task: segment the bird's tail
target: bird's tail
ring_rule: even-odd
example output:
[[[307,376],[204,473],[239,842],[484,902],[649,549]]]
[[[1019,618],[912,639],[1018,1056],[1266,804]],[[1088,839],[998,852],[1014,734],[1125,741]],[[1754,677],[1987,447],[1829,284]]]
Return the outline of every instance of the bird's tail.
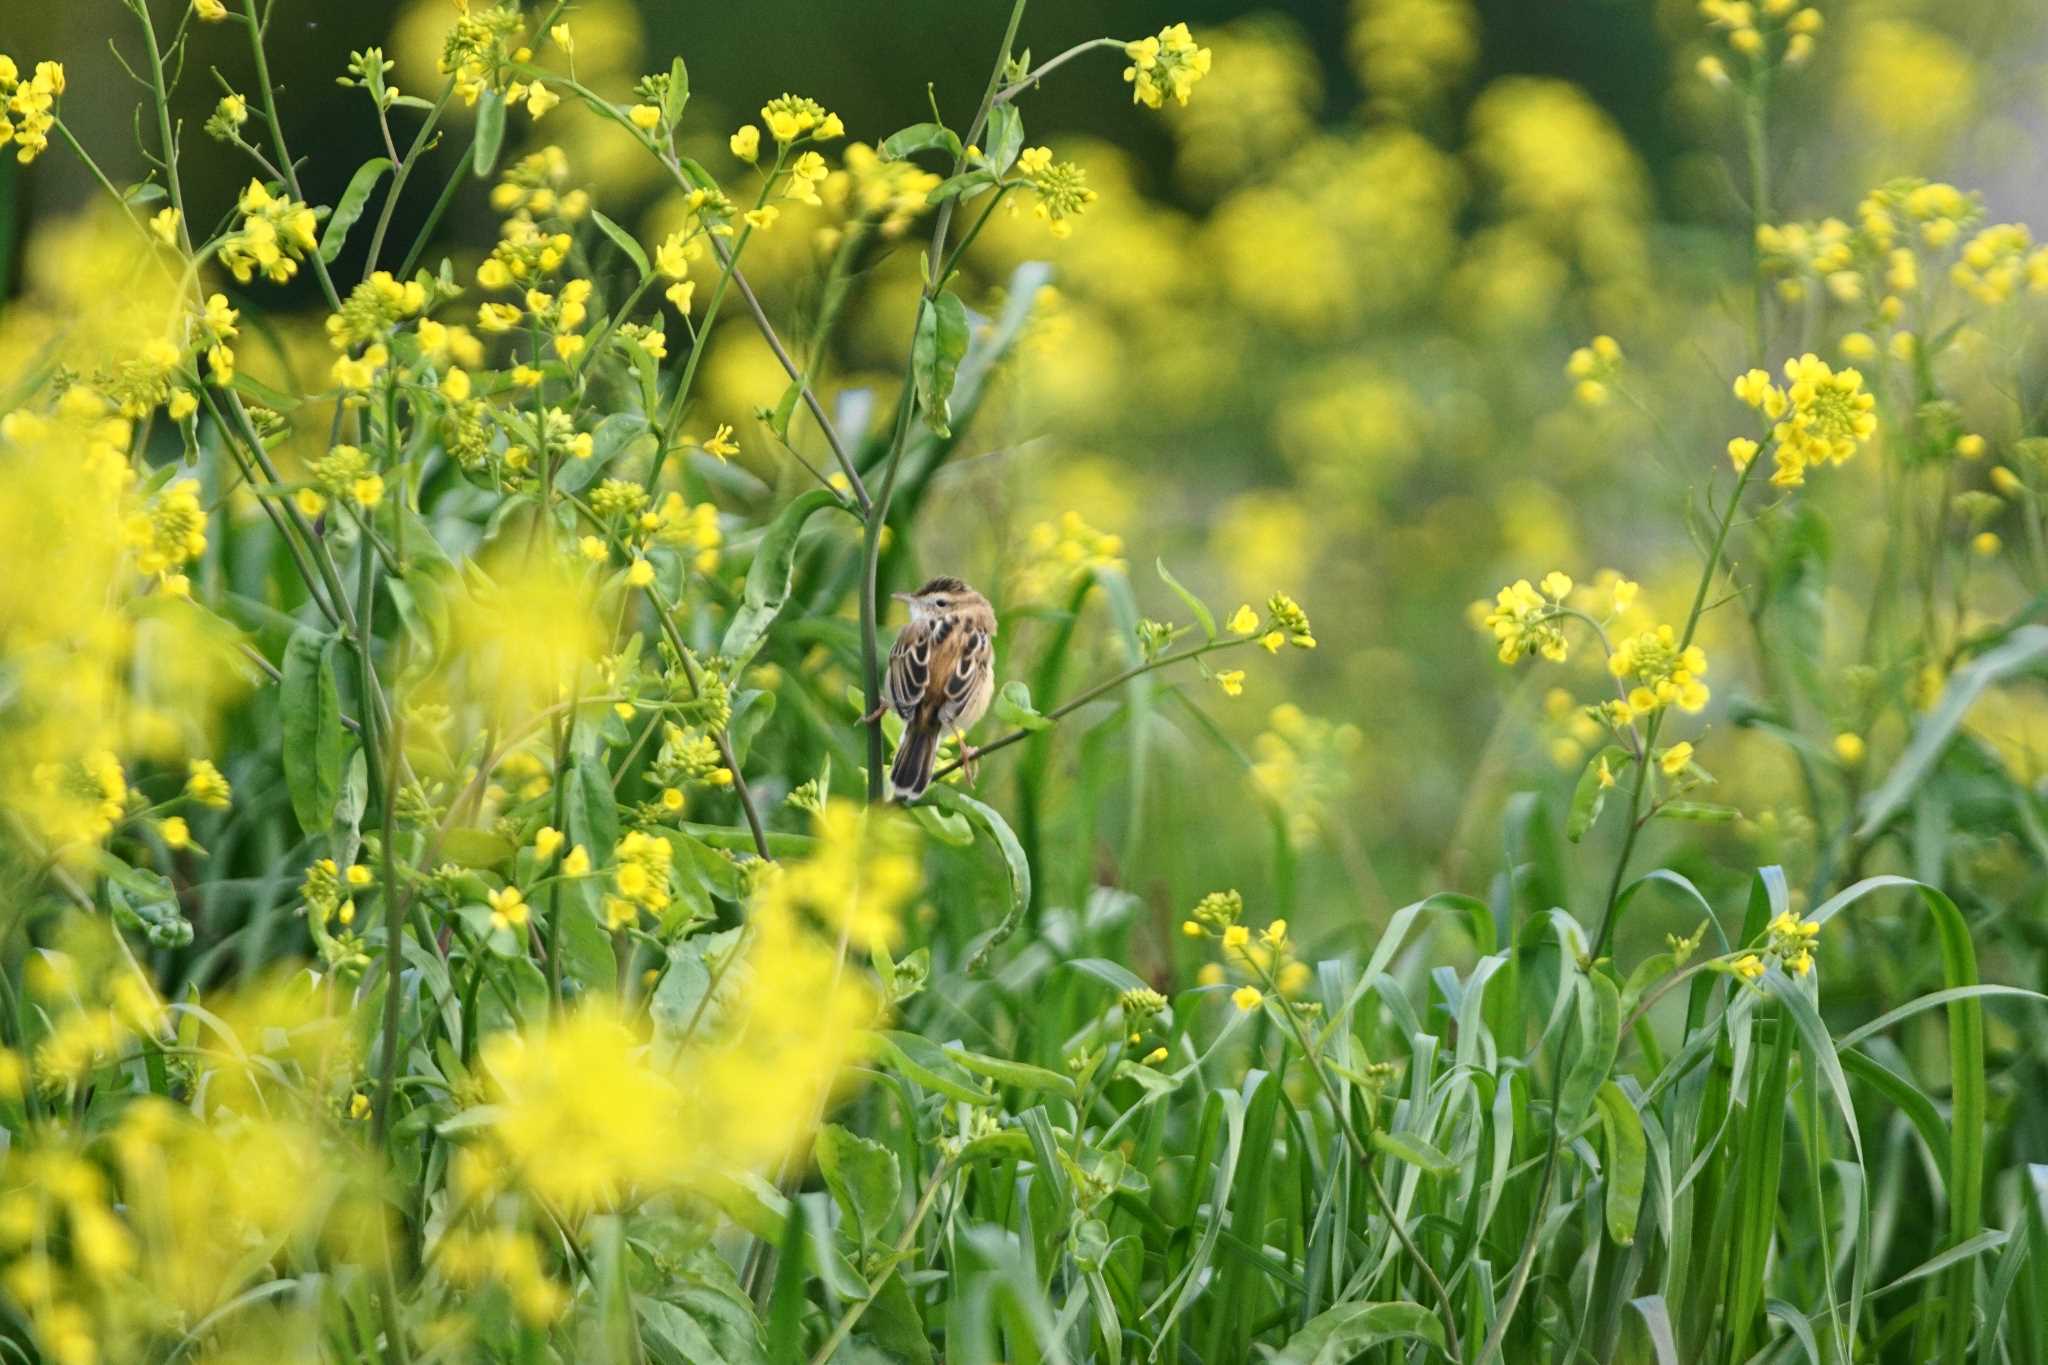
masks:
[[[938,726],[913,722],[905,729],[889,775],[890,798],[906,804],[915,800],[925,792],[932,779],[940,732]]]

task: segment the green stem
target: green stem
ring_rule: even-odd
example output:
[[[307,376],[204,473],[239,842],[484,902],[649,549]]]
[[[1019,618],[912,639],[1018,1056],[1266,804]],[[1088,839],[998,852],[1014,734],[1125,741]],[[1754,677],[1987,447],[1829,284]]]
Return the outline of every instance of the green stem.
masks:
[[[245,18],[250,30],[252,53],[273,148],[292,198],[304,203],[305,197],[296,173],[296,168],[288,150],[278,112],[264,44],[264,29],[257,17],[254,0],[243,0]],[[316,251],[307,255],[331,309],[339,312],[341,301],[324,259]]]
[[[867,1309],[875,1302],[894,1275],[952,1173],[954,1158],[948,1156],[936,1169],[908,1223],[896,1241],[887,1267],[875,1280],[867,1296],[852,1305],[835,1325],[832,1332],[811,1359],[811,1365],[825,1365],[844,1342]]]
[[[1618,899],[1643,822],[1643,801],[1649,780],[1652,754],[1664,714],[1661,709],[1650,716],[1631,792],[1628,821],[1604,904],[1602,918],[1592,946],[1593,958],[1604,956],[1613,929]],[[1728,537],[1749,482],[1766,457],[1760,449],[1741,471],[1722,516],[1677,648],[1682,651],[1691,644],[1704,608],[1706,597],[1722,559]]]

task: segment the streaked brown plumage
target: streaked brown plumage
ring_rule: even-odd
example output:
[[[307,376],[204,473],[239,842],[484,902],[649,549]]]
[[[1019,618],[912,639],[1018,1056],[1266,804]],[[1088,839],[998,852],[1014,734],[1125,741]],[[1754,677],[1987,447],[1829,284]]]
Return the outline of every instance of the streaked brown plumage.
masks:
[[[998,625],[989,602],[960,579],[938,576],[913,593],[893,594],[909,606],[910,618],[893,645],[882,685],[882,704],[902,717],[906,727],[888,778],[891,799],[907,802],[920,797],[931,782],[938,743],[947,732],[962,735],[963,756],[971,758],[963,736],[987,711],[994,693],[993,641]]]

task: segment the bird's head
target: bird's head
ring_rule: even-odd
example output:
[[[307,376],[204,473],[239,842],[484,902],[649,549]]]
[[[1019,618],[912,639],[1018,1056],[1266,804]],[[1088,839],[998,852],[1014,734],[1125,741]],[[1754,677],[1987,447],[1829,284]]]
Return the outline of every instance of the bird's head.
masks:
[[[985,599],[961,579],[948,576],[932,578],[913,593],[898,592],[891,595],[907,605],[911,620],[917,622],[943,616],[963,610],[988,609]]]

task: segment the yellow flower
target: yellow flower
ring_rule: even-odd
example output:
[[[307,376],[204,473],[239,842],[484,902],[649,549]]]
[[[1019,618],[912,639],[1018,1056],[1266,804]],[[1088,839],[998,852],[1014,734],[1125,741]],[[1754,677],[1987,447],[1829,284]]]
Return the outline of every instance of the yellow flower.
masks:
[[[1986,440],[1981,434],[1967,433],[1957,438],[1954,445],[1954,453],[1961,458],[1973,460],[1981,458],[1986,451]]]
[[[1530,654],[1539,654],[1554,662],[1564,662],[1569,654],[1559,609],[1562,596],[1570,591],[1571,579],[1558,571],[1545,576],[1543,592],[1523,578],[1498,590],[1494,606],[1484,614],[1482,623],[1499,641],[1498,656],[1501,662],[1509,665]],[[1552,595],[1548,589],[1562,586],[1563,591]]]
[[[317,518],[323,514],[327,506],[327,498],[317,490],[310,488],[303,488],[294,493],[294,502],[300,513],[310,519]]]
[[[1639,714],[1645,714],[1674,703],[1687,712],[1697,712],[1705,707],[1711,695],[1701,678],[1707,670],[1707,657],[1698,645],[1679,646],[1675,629],[1666,623],[1620,642],[1609,659],[1609,669],[1617,679],[1636,681],[1628,696],[1629,705]]]
[[[1253,986],[1245,984],[1232,993],[1231,1000],[1238,1010],[1247,1013],[1259,1007],[1263,999],[1262,991]]]
[[[525,927],[528,917],[528,908],[518,888],[512,885],[486,893],[491,912],[491,922],[494,930],[507,930]]]
[[[700,443],[700,448],[722,460],[727,460],[739,453],[739,446],[732,438],[734,429],[728,424],[720,424],[711,437]]]
[[[562,874],[571,877],[579,877],[587,874],[590,870],[591,862],[590,857],[584,845],[576,844],[562,861]]]
[[[583,558],[594,563],[604,563],[609,557],[609,550],[603,539],[594,535],[585,535],[578,541],[578,549]]]
[[[652,562],[644,558],[635,558],[627,572],[627,580],[630,585],[637,588],[646,588],[654,582],[655,572]]]
[[[167,207],[151,217],[149,224],[151,232],[166,246],[176,246],[180,216],[179,211],[174,207]]]
[[[1160,108],[1169,94],[1182,106],[1187,105],[1192,86],[1209,73],[1212,61],[1211,50],[1197,45],[1185,23],[1177,23],[1161,30],[1158,35],[1126,43],[1125,51],[1132,64],[1123,72],[1123,79],[1133,87],[1133,101],[1154,109]]]
[[[1224,928],[1221,937],[1224,948],[1228,950],[1241,950],[1250,942],[1250,932],[1248,927],[1241,924],[1231,924]]]
[[[193,0],[192,9],[195,17],[202,22],[219,22],[225,20],[229,15],[223,0]]]
[[[352,1094],[349,1105],[349,1117],[353,1120],[359,1121],[368,1117],[373,1107],[368,1096],[358,1091]]]
[[[1243,670],[1220,670],[1215,675],[1217,683],[1228,697],[1237,697],[1242,693],[1245,674]]]
[[[743,216],[748,225],[754,229],[764,231],[770,229],[780,216],[780,209],[774,205],[764,205],[759,208],[747,211]]]
[[[374,875],[370,868],[362,864],[353,864],[345,871],[344,878],[349,887],[360,889],[370,886],[374,880]]]
[[[742,125],[729,139],[729,147],[733,155],[743,162],[754,163],[758,158],[760,142],[760,130],[754,124]]]
[[[1258,631],[1260,621],[1258,615],[1249,604],[1242,604],[1227,621],[1227,629],[1240,636],[1251,636]]]
[[[1994,532],[1986,530],[1978,533],[1970,542],[1972,553],[1983,558],[1995,557],[2002,550],[2002,539]]]
[[[1664,750],[1659,756],[1659,766],[1666,775],[1674,777],[1685,771],[1692,759],[1694,748],[1690,742],[1682,741]]]
[[[1833,741],[1833,748],[1838,760],[1846,766],[1854,767],[1861,764],[1866,754],[1866,743],[1859,734],[1845,731],[1836,735]]]
[[[190,761],[188,769],[189,774],[183,793],[200,805],[215,809],[226,809],[231,802],[231,786],[214,764],[206,759],[195,759]]]
[[[1735,469],[1739,472],[1747,468],[1758,452],[1759,446],[1755,440],[1741,437],[1731,438],[1727,445],[1727,453]]]
[[[544,826],[534,835],[533,846],[537,859],[544,863],[552,859],[565,842],[565,836],[561,831],[551,826]]]
[[[1763,960],[1753,952],[1740,957],[1731,964],[1732,972],[1745,981],[1754,981],[1762,975],[1766,969]]]
[[[537,80],[528,91],[527,108],[532,119],[536,122],[561,102],[561,97]]]
[[[643,103],[633,106],[628,112],[628,118],[634,126],[646,132],[651,132],[661,124],[662,114],[658,106]]]
[[[191,837],[187,821],[183,817],[172,816],[164,818],[157,822],[156,831],[167,847],[173,850],[183,850],[191,847]]]

